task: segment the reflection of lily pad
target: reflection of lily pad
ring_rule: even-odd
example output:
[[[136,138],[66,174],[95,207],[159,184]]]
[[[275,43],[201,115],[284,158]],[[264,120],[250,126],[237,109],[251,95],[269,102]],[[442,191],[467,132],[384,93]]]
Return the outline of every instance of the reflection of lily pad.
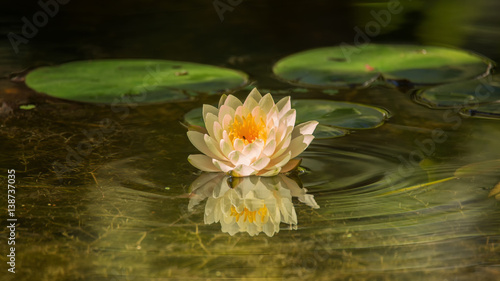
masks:
[[[493,75],[485,78],[442,85],[419,91],[415,94],[415,98],[418,102],[426,105],[432,108],[447,107],[476,107],[477,104],[491,102],[500,100],[500,75]],[[497,106],[487,108],[491,110],[495,108],[498,110]]]
[[[280,60],[274,65],[273,70],[278,76],[294,84],[310,86],[331,87],[345,87],[359,85],[368,85],[382,75],[386,80],[407,80],[415,84],[431,84],[448,83],[477,77],[489,72],[492,62],[484,58],[466,51],[432,46],[388,45],[369,44],[357,47],[347,45],[314,49],[291,55]]]
[[[321,139],[332,138],[344,136],[349,132],[345,129],[368,129],[377,127],[383,124],[388,117],[388,112],[382,109],[365,105],[346,102],[341,102],[326,100],[296,100],[292,102],[292,107],[297,110],[296,125],[311,120],[315,120],[320,123],[317,127],[313,134],[316,138]],[[201,108],[196,108],[185,114],[184,119],[190,125],[204,126]]]
[[[201,93],[213,94],[242,86],[247,82],[246,74],[228,69],[214,66],[178,61],[126,59],[124,60],[110,60],[78,61],[55,66],[38,68],[33,71],[26,76],[26,84],[37,91],[59,98],[84,102],[105,103],[123,103],[136,102],[141,103],[168,101],[187,99],[189,95]]]
[[[388,112],[379,108],[354,103],[325,100],[296,100],[292,102],[292,107],[296,109],[297,113],[297,123],[304,122],[310,120],[317,120],[320,124],[349,129],[368,129],[377,127],[383,124],[388,117]]]
[[[476,107],[473,109],[462,109],[460,113],[466,116],[473,117],[485,118],[489,118],[500,119],[500,105],[499,101],[494,103],[480,105]]]

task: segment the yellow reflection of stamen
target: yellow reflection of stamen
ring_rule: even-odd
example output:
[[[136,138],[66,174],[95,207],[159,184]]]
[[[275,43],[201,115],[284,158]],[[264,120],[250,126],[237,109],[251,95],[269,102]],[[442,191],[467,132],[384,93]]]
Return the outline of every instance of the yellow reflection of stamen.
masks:
[[[267,138],[266,125],[262,117],[256,122],[254,117],[250,112],[246,117],[242,117],[238,115],[236,115],[229,131],[229,137],[232,142],[237,138],[242,139],[245,145],[253,142],[257,139],[261,139],[265,141]]]
[[[255,211],[251,211],[246,208],[246,207],[240,212],[238,212],[234,206],[231,206],[231,211],[230,215],[235,217],[237,223],[239,221],[240,217],[243,217],[243,222],[249,221],[247,222],[252,223],[256,221],[256,217],[257,213],[261,216],[261,222],[263,223],[265,219],[265,215],[266,217],[268,213],[269,212],[265,204],[264,206]]]

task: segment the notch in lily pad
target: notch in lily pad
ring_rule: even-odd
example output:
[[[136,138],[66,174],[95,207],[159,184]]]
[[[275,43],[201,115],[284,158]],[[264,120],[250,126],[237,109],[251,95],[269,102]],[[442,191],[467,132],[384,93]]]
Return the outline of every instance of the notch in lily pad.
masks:
[[[54,66],[42,67],[34,70],[27,75],[25,81],[28,86],[36,91],[58,98],[75,101],[93,103],[110,103],[114,104],[168,102],[186,100],[193,96],[204,94],[218,94],[240,88],[247,84],[248,76],[242,72],[220,67],[189,62],[162,60],[128,59],[111,59],[109,60],[77,61]]]
[[[494,63],[490,60],[482,56],[463,50],[432,46],[367,44],[358,46],[345,45],[313,49],[293,54],[278,61],[273,68],[273,72],[279,77],[292,84],[303,86],[327,88],[343,88],[368,86],[375,81],[383,79],[396,84],[402,81],[416,85],[430,85],[455,82],[478,77],[488,74]]]

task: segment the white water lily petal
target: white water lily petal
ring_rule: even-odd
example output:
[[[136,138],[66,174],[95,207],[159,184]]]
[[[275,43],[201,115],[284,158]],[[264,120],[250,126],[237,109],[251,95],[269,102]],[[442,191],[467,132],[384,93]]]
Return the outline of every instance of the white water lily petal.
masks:
[[[262,152],[265,156],[270,156],[275,152],[276,146],[276,141],[273,139],[267,143]]]
[[[221,139],[220,142],[220,147],[223,154],[223,155],[229,159],[229,155],[233,150],[233,148],[231,144],[224,139]]]
[[[221,159],[225,159],[220,149],[220,144],[216,142],[213,138],[208,135],[204,135],[204,141],[209,150],[217,157],[214,158]]]
[[[205,141],[204,137],[209,135],[205,134],[204,134],[197,131],[188,131],[187,133],[188,137],[191,142],[199,151],[208,156],[211,158],[217,158],[217,155],[210,150]]]
[[[258,171],[263,169],[269,164],[270,160],[270,158],[268,157],[263,157],[254,162],[252,165],[253,168]]]
[[[221,170],[212,163],[212,158],[202,154],[194,154],[188,156],[188,160],[190,164],[203,171],[208,172],[217,172]]]
[[[289,150],[289,146],[291,142],[291,135],[287,135],[289,136],[286,136],[285,140],[278,145],[277,146],[275,152],[271,157],[271,158],[275,158],[280,156],[285,152]]]
[[[254,121],[257,123],[259,123],[261,119],[263,120],[265,116],[263,116],[264,114],[262,110],[259,106],[257,106],[251,110],[251,113],[254,118]]]
[[[283,119],[287,127],[291,126],[293,127],[295,123],[296,117],[296,113],[295,109],[291,109],[279,119]]]
[[[232,95],[229,95],[225,100],[223,104],[230,107],[235,110],[236,110],[236,108],[243,105],[241,101],[239,99]],[[221,106],[223,105],[219,105],[219,108],[223,107]]]
[[[286,164],[281,168],[281,172],[284,173],[286,173],[296,168],[300,165],[301,160],[299,159],[293,159],[289,160],[287,164]]]
[[[247,145],[245,147],[242,152],[248,159],[252,162],[256,161],[258,157],[259,157],[262,151],[262,144],[258,144],[254,142]]]
[[[262,171],[264,172],[256,174],[259,176],[266,177],[270,177],[278,175],[280,173],[281,169],[280,167],[275,167],[272,169],[268,170],[264,170]]]
[[[239,120],[237,121],[241,122],[243,118],[247,116],[251,113],[249,109],[247,107],[243,106],[239,106],[236,110],[235,112],[234,119],[239,118]]]
[[[275,104],[267,113],[267,118],[266,122],[268,123],[268,128],[272,128],[280,126],[279,125],[279,113],[277,108]]]
[[[223,130],[227,132],[231,129],[230,127],[233,121],[234,121],[234,117],[230,116],[231,115],[227,115],[223,117],[223,120],[221,124]]]
[[[215,159],[212,159],[212,163],[221,171],[225,173],[227,173],[229,172],[233,169],[233,165],[232,167],[229,162],[226,162]]]
[[[231,146],[232,151],[234,148],[233,144],[229,137],[228,131],[223,129],[222,134],[222,139]]]
[[[206,118],[205,120],[207,114],[210,113],[211,113],[215,116],[218,116],[219,110],[219,109],[211,105],[205,104],[204,104],[202,108],[202,115],[205,125],[207,121]]]
[[[288,97],[282,98],[276,105],[280,113],[280,118],[287,112],[291,109],[291,103],[289,95]]]
[[[213,127],[213,136],[216,141],[221,141],[219,140],[223,139],[223,131],[222,127],[219,122],[215,121]]]
[[[242,152],[235,150],[229,153],[228,157],[231,162],[234,166],[241,165],[249,165],[251,164],[251,160],[245,155]]]
[[[221,97],[218,108],[208,105],[203,106],[203,118],[206,129],[189,129],[188,137],[195,147],[213,161],[209,161],[205,158],[194,157],[195,167],[200,168],[202,164],[208,166],[203,169],[212,171],[217,170],[236,176],[241,177],[252,175],[271,176],[289,171],[297,166],[300,160],[290,160],[297,156],[309,145],[313,138],[312,134],[318,123],[314,121],[310,121],[295,127],[297,113],[291,107],[290,97],[283,98],[276,104],[271,94],[261,95],[257,89],[253,89],[244,102],[231,95]]]
[[[245,101],[243,105],[244,107],[250,111],[257,106],[258,106],[258,101],[253,98],[252,99],[249,95]]]
[[[223,94],[223,96],[222,94],[218,104],[218,108],[220,108],[225,102],[228,96],[225,94]]]
[[[288,161],[292,158],[291,156],[292,154],[290,150],[282,155],[271,160],[267,168],[276,167],[281,167],[288,163]]]
[[[215,137],[214,128],[214,123],[218,121],[218,117],[215,115],[211,113],[207,113],[206,117],[205,118],[206,121],[205,122],[207,131],[209,136],[214,137]]]
[[[231,171],[231,176],[240,177],[244,177],[248,176],[253,175],[256,173],[256,170],[249,166],[245,165],[240,165]]]
[[[314,136],[312,135],[302,135],[292,140],[290,144],[290,149],[292,157],[293,158],[300,154],[301,153],[307,148],[310,143],[314,138]]]
[[[221,123],[222,124],[224,119],[226,116],[230,116],[231,119],[233,119],[235,115],[235,109],[232,108],[232,107],[225,105],[223,105],[219,110],[219,114],[218,119],[220,124]],[[206,126],[209,126],[211,124],[206,124]]]
[[[258,103],[261,100],[262,96],[258,90],[256,89],[258,88],[254,88],[249,94],[247,98],[248,100],[249,98],[254,100]]]
[[[275,106],[274,101],[270,93],[267,93],[259,102],[259,106],[263,112],[269,112],[272,107]]]
[[[278,127],[276,133],[276,139],[277,145],[281,145],[282,142],[286,136],[287,128],[285,122],[281,122]]]
[[[241,139],[235,139],[234,143],[233,144],[234,149],[238,151],[242,151],[243,150],[245,146],[243,140]]]
[[[309,122],[305,122],[296,126],[295,127],[292,132],[292,138],[295,138],[301,135],[312,135],[312,134],[319,123],[320,122],[314,121],[307,121]]]

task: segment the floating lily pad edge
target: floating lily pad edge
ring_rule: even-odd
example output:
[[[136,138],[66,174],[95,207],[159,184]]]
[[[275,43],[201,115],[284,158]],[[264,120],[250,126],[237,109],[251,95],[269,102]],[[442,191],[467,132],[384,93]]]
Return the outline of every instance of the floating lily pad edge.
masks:
[[[189,100],[196,96],[205,94],[209,95],[226,93],[243,88],[249,83],[249,76],[244,72],[227,68],[191,62],[153,59],[103,59],[101,60],[73,61],[57,65],[40,67],[27,74],[25,81],[26,85],[36,91],[55,98],[72,101],[88,103],[119,104],[126,104],[130,103],[143,104]]]

